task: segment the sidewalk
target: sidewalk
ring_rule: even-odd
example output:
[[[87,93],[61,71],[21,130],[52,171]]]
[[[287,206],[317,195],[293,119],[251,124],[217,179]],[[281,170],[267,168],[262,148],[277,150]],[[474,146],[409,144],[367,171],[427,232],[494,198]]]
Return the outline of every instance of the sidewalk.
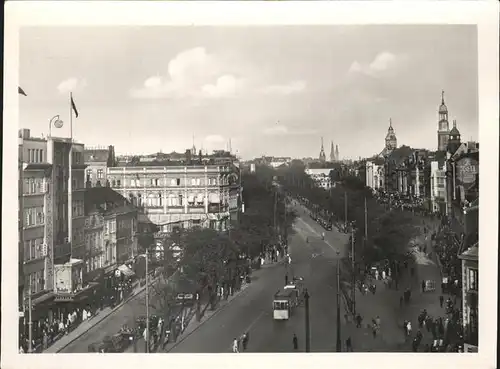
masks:
[[[125,304],[132,299],[145,290],[145,285],[141,286],[139,282],[130,295],[119,304],[114,307],[107,307],[97,312],[96,315],[89,320],[84,321],[68,334],[62,337],[49,347],[42,353],[55,353],[59,352],[76,340],[95,326],[101,322],[109,316],[115,311],[121,308]]]
[[[376,294],[368,292],[365,296],[356,288],[356,311],[363,317],[362,328],[356,328],[355,322],[346,322],[344,314],[348,313],[346,308],[343,309],[342,330],[343,349],[345,350],[345,341],[350,335],[354,352],[406,352],[411,351],[411,339],[405,339],[403,327],[403,320],[411,321],[414,334],[418,329],[418,315],[425,308],[430,316],[436,318],[445,315],[445,309],[440,307],[439,303],[441,275],[438,265],[432,259],[434,254],[432,242],[430,240],[430,231],[426,241],[422,228],[422,233],[415,238],[409,247],[414,251],[414,260],[415,276],[411,277],[410,271],[412,266],[402,270],[403,274],[400,280],[398,290],[387,288],[382,280],[371,280],[376,286]],[[433,280],[436,284],[436,290],[428,292],[422,292],[421,287],[422,280]],[[409,304],[400,307],[400,298],[406,288],[411,288],[412,294]],[[381,321],[380,328],[375,339],[370,326],[372,319],[379,316]],[[420,329],[424,337],[420,347],[432,342],[432,335],[424,328]],[[427,245],[427,251],[431,259],[425,253],[418,251],[418,245]],[[445,301],[447,296],[443,295]]]

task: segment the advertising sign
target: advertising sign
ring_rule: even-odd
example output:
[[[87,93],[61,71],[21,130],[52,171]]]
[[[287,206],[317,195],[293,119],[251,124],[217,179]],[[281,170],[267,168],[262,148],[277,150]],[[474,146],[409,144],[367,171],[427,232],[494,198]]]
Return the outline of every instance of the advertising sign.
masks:
[[[466,189],[472,187],[475,183],[477,174],[479,173],[479,164],[477,160],[470,158],[463,158],[456,163],[456,179],[459,183],[458,184],[462,185]]]

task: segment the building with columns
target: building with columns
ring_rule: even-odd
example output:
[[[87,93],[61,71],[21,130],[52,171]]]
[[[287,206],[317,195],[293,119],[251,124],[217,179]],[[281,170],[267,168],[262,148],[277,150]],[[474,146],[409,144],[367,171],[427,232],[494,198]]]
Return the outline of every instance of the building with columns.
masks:
[[[366,186],[372,189],[373,191],[382,190],[385,188],[385,176],[384,172],[385,168],[383,159],[379,158],[373,158],[366,161],[365,166],[365,182]]]
[[[132,166],[120,166],[107,168],[107,178],[111,188],[141,210],[151,222],[160,227],[160,233],[170,233],[175,227],[188,228],[196,225],[225,231],[238,221],[238,216],[241,205],[241,187],[239,165],[238,161],[234,160],[226,163],[201,165],[197,164],[161,165],[157,162],[153,165],[136,164]]]

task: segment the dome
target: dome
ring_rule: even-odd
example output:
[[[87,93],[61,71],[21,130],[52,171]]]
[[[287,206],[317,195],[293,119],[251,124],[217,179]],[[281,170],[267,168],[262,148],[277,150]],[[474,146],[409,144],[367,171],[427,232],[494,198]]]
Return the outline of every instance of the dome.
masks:
[[[449,133],[449,135],[460,135],[460,133],[456,127],[453,127]]]

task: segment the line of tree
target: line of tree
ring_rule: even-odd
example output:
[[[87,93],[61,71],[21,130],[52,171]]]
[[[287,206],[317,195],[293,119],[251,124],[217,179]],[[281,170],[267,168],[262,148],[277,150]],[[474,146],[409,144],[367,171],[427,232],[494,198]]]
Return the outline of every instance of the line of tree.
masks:
[[[329,190],[317,187],[310,176],[305,173],[305,167],[301,161],[293,161],[289,167],[281,168],[278,172],[279,178],[288,191],[306,198],[310,203],[315,205],[331,214],[335,222],[354,222],[355,226],[354,240],[355,244],[355,258],[360,269],[385,260],[393,261],[408,258],[407,247],[408,243],[415,234],[411,216],[405,213],[389,211],[386,206],[377,202],[370,189],[366,187],[361,179],[353,176],[345,175]],[[365,241],[365,200],[366,202],[366,221],[368,237]],[[347,198],[347,213],[346,210],[346,196]]]
[[[228,231],[223,232],[218,230],[196,227],[185,229],[178,229],[165,237],[163,241],[161,266],[166,270],[177,269],[177,273],[167,282],[162,279],[152,287],[152,291],[160,311],[167,318],[175,302],[175,294],[180,293],[190,293],[208,296],[213,308],[215,307],[217,287],[223,287],[225,291],[234,291],[240,287],[241,276],[248,272],[248,260],[253,260],[264,252],[268,246],[276,245],[279,239],[286,239],[295,218],[295,213],[285,207],[286,196],[273,187],[271,173],[261,172],[257,173],[245,173],[242,177],[244,212],[239,214],[238,222],[232,225]],[[182,291],[182,286],[192,285],[192,291]],[[147,242],[149,237],[145,234],[142,241]],[[256,261],[253,266],[261,266]],[[178,251],[172,248],[176,246]]]

